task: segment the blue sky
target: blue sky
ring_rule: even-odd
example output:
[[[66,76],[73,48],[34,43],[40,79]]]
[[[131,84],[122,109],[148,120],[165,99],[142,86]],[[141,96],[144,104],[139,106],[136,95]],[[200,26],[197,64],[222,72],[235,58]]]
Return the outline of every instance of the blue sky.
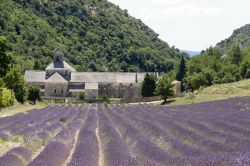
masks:
[[[230,36],[234,30],[246,24],[250,23],[250,0],[108,0],[118,5],[123,9],[127,9],[130,15],[140,19],[145,23],[150,26],[153,30],[159,34],[161,39],[167,42],[172,46],[173,45],[180,49],[198,51],[203,50],[212,45],[214,45],[220,41]]]

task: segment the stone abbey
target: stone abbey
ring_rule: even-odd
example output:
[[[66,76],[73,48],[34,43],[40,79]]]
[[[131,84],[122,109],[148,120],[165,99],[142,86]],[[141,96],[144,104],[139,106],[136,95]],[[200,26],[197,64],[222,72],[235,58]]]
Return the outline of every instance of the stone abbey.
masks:
[[[35,85],[40,86],[43,97],[75,97],[81,93],[85,93],[85,98],[88,99],[96,98],[100,95],[104,95],[105,94],[113,98],[135,98],[140,97],[140,88],[146,74],[146,73],[117,72],[77,72],[74,68],[64,61],[64,54],[58,47],[53,53],[53,62],[43,71],[39,71],[31,70],[25,71],[25,78],[26,82],[30,85]]]

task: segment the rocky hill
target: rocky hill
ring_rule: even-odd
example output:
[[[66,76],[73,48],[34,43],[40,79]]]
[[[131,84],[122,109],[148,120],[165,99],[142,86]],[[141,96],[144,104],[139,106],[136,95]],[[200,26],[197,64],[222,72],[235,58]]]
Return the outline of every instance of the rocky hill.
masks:
[[[117,6],[105,0],[23,0],[4,0],[0,6],[0,35],[7,36],[9,49],[15,55],[15,62],[23,69],[44,69],[51,60],[53,51],[56,47],[60,47],[64,51],[66,60],[71,64],[79,71],[155,71],[155,69],[165,72],[174,69],[182,54],[178,49],[171,47],[165,42],[159,39],[157,34],[140,20],[129,15],[127,10],[122,10]]]

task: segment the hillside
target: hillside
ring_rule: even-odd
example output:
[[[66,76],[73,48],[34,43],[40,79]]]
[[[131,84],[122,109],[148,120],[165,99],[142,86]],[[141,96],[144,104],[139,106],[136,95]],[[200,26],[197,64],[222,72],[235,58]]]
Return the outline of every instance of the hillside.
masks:
[[[169,46],[166,42],[160,40],[157,33],[156,33],[141,21],[130,16],[126,10],[122,10],[117,6],[105,0],[60,0],[56,1],[38,0],[7,0],[1,3],[0,10],[0,35],[7,36],[9,49],[12,52],[16,55],[15,62],[23,69],[33,69],[35,64],[35,69],[44,69],[51,60],[52,56],[52,52],[56,47],[60,47],[64,52],[67,61],[80,71],[155,71],[155,69],[166,72],[174,68],[182,54],[179,50]]]
[[[230,37],[218,43],[217,46],[218,46],[226,50],[230,48],[231,46],[235,45],[239,45],[243,47],[249,46],[250,44],[250,24],[248,24],[238,29],[236,29]]]

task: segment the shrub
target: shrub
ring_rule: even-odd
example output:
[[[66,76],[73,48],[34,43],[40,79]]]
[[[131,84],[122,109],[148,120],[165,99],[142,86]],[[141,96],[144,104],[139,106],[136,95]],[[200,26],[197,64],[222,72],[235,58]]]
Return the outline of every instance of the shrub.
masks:
[[[103,106],[104,105],[106,107],[110,106],[109,105],[109,103],[108,102],[104,102]]]
[[[0,88],[0,107],[7,107],[13,105],[15,101],[15,96],[14,92],[6,88]]]
[[[105,95],[101,95],[99,98],[100,100],[105,101],[109,101],[109,99],[108,95],[104,94]]]
[[[205,75],[198,73],[200,74],[195,74],[189,78],[191,84],[194,90],[198,89],[202,86],[206,86],[208,83],[207,79],[206,79]]]
[[[60,120],[60,122],[65,123],[67,119],[63,117],[61,117]]]
[[[11,69],[13,70],[8,71],[4,79],[5,84],[8,89],[13,89],[13,90],[15,93],[15,98],[16,98],[18,102],[23,103],[26,101],[27,101],[28,95],[28,89],[24,79],[23,74],[16,68]]]
[[[16,135],[12,137],[12,141],[16,143],[19,143],[24,142],[24,137],[20,135]]]
[[[223,77],[222,82],[223,83],[230,83],[235,81],[235,78],[231,75],[233,74],[228,73]]]
[[[85,99],[85,95],[84,92],[83,92],[79,93],[80,94],[76,97],[80,100],[84,100]]]

